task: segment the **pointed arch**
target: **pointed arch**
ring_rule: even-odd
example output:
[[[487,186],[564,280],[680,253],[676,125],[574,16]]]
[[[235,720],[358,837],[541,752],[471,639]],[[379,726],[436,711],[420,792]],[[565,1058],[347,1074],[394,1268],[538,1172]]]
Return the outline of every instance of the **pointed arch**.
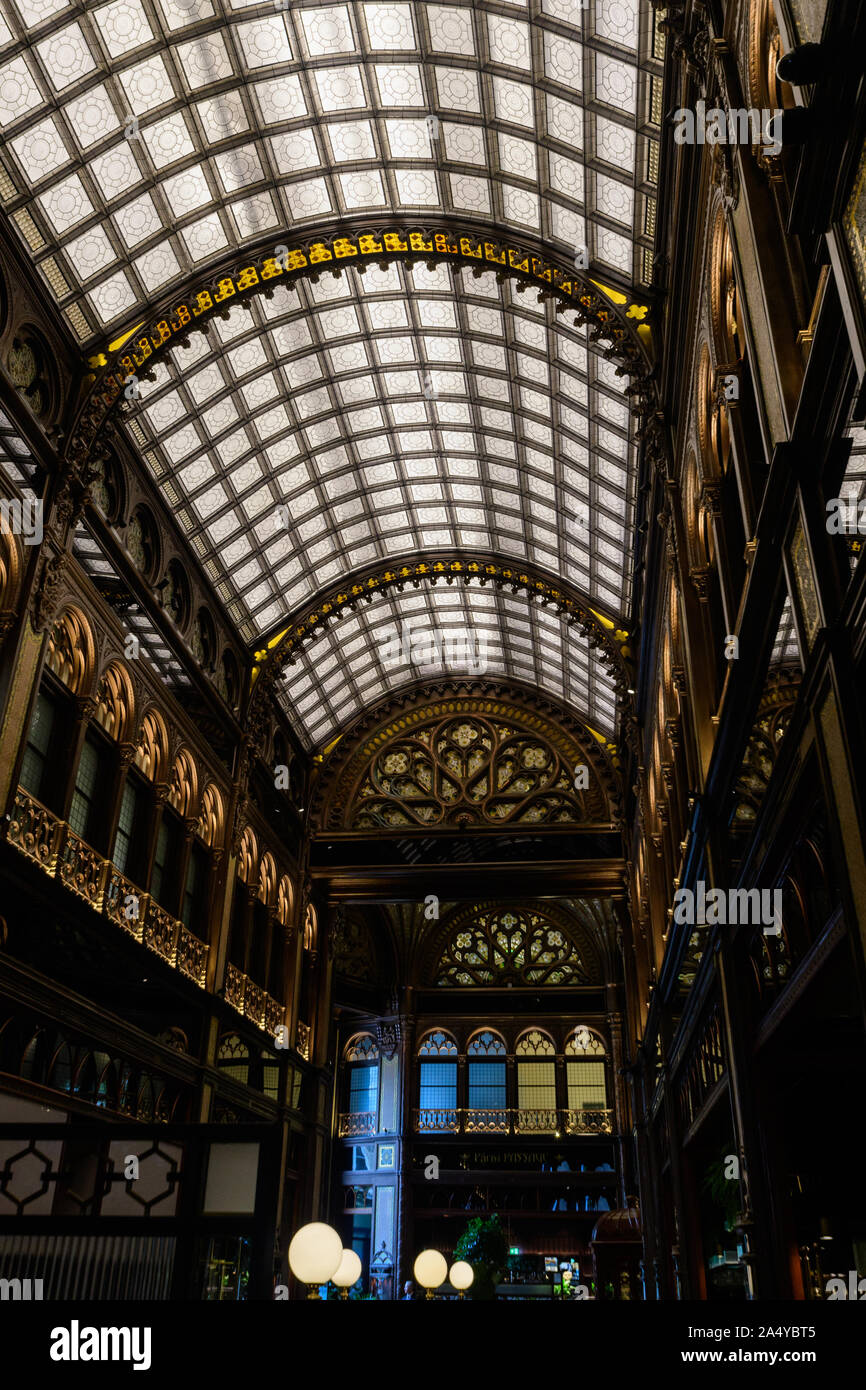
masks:
[[[69,607],[54,624],[50,632],[46,657],[46,665],[73,695],[87,694],[92,687],[96,661],[96,647],[91,623],[81,610]]]
[[[101,674],[96,691],[97,706],[93,718],[115,742],[124,742],[130,738],[135,720],[135,698],[132,680],[124,664],[118,660],[111,663]]]
[[[195,760],[188,749],[182,748],[176,755],[172,769],[168,800],[172,807],[182,817],[191,817],[198,802],[198,776]]]
[[[259,847],[257,837],[251,827],[247,826],[244,830],[241,840],[238,859],[238,877],[249,886],[255,886],[259,857]]]
[[[153,707],[144,713],[139,739],[134,756],[135,765],[150,782],[160,782],[165,780],[168,770],[168,753],[169,743],[167,727],[161,713]]]

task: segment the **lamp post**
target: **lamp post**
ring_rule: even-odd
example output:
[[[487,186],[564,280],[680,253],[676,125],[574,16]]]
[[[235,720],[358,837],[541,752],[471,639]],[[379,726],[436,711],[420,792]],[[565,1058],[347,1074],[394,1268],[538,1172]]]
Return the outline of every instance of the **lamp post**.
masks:
[[[339,1266],[331,1277],[332,1282],[341,1290],[341,1300],[348,1300],[349,1290],[360,1278],[362,1270],[362,1264],[360,1258],[353,1249],[344,1248]]]
[[[338,1269],[344,1254],[341,1237],[333,1228],[324,1223],[315,1222],[305,1225],[296,1232],[289,1246],[288,1261],[292,1272],[298,1280],[309,1287],[308,1299],[319,1299],[318,1285],[327,1283]]]
[[[451,1284],[458,1292],[458,1299],[462,1300],[465,1295],[465,1291],[470,1288],[474,1280],[474,1269],[468,1262],[460,1260],[453,1264],[449,1272],[449,1280]]]
[[[434,1290],[441,1286],[448,1274],[448,1268],[446,1260],[440,1252],[430,1249],[421,1252],[417,1257],[414,1264],[414,1276],[418,1283],[426,1289],[426,1299],[432,1299],[434,1295]]]

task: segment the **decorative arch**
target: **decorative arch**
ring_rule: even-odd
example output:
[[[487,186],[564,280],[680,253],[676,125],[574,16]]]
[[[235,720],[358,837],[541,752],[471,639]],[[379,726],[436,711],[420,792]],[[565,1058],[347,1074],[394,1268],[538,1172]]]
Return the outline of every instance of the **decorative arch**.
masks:
[[[338,583],[325,590],[305,606],[255,654],[254,674],[273,680],[283,666],[292,664],[303,647],[360,605],[379,595],[425,584],[456,583],[504,588],[514,593],[525,592],[566,617],[599,653],[599,660],[606,665],[619,695],[630,686],[629,662],[631,657],[628,635],[562,579],[547,574],[530,562],[511,563],[491,553],[481,553],[469,559],[449,552],[431,552],[419,560],[409,556],[388,567],[376,566],[360,573],[351,583]]]
[[[709,280],[712,333],[716,362],[721,365],[730,366],[736,365],[742,357],[742,345],[740,319],[740,306],[734,265],[733,248],[724,210],[720,204],[716,211],[711,241]]]
[[[259,849],[257,837],[251,827],[247,826],[244,830],[241,839],[238,857],[238,877],[249,886],[254,886],[256,882],[256,874],[259,856]]]
[[[222,794],[214,782],[209,782],[205,788],[202,797],[197,833],[209,848],[216,848],[222,840],[224,824],[224,800]]]
[[[286,874],[280,878],[277,894],[277,918],[284,927],[290,927],[294,902],[294,894],[291,880]]]
[[[526,1058],[544,1058],[556,1056],[556,1048],[553,1038],[547,1031],[536,1028],[529,1028],[520,1035],[515,1044],[515,1056]]]
[[[784,52],[773,0],[751,0],[748,15],[748,69],[750,104],[760,109],[791,108],[795,103],[793,93],[789,85],[780,81],[776,75],[776,65]]]
[[[443,1029],[437,1027],[428,1030],[419,1042],[417,1053],[418,1057],[435,1056],[444,1056],[455,1057],[459,1054],[456,1040],[452,1034]]]
[[[114,661],[103,672],[98,683],[96,693],[97,706],[93,717],[114,741],[121,742],[128,740],[134,727],[135,699],[132,681],[126,667],[119,661]]]
[[[703,568],[709,563],[701,520],[702,505],[700,499],[700,484],[697,462],[693,451],[689,450],[685,460],[683,495],[683,518],[686,537],[687,556],[690,570]]]
[[[380,1053],[378,1043],[372,1034],[362,1032],[354,1035],[346,1044],[343,1056],[345,1062],[371,1062],[379,1059]]]
[[[466,1056],[471,1057],[505,1057],[507,1053],[507,1047],[504,1039],[500,1033],[491,1029],[480,1029],[471,1035],[466,1047]]]
[[[46,664],[49,668],[74,696],[85,694],[90,690],[94,677],[96,661],[96,648],[91,624],[85,615],[77,608],[69,608],[54,624],[49,635]]]
[[[0,642],[14,620],[20,591],[22,572],[22,558],[20,541],[7,525],[4,518],[0,515]]]
[[[249,1045],[238,1033],[232,1032],[222,1036],[218,1046],[216,1059],[217,1067],[228,1076],[244,1084],[248,1083],[249,1078],[251,1054]]]
[[[500,828],[504,825],[575,825],[608,827],[619,822],[621,800],[610,748],[585,728],[542,711],[539,701],[523,706],[510,693],[500,698],[466,694],[430,701],[420,690],[397,717],[385,718],[370,736],[339,741],[323,769],[312,810],[313,824],[332,830],[367,829]],[[375,711],[360,721],[360,735]]]
[[[135,764],[146,778],[154,783],[165,780],[168,769],[168,752],[169,744],[167,728],[161,714],[155,708],[151,708],[143,716],[141,732],[134,756]]]
[[[275,259],[272,235],[258,251],[252,249],[242,265],[234,252],[223,268],[212,268],[204,285],[176,288],[148,317],[88,360],[93,372],[69,445],[73,453],[86,456],[113,411],[125,401],[125,383],[150,372],[166,351],[217,314],[225,313],[228,299],[247,303],[252,296],[271,292],[280,281],[290,284],[300,276],[318,277],[326,267],[339,276],[344,264],[374,263],[384,267],[396,260],[421,260],[432,267],[442,262],[494,270],[527,286],[533,283],[544,298],[552,297],[577,313],[577,323],[592,323],[596,337],[608,341],[608,354],[620,361],[622,371],[642,376],[650,364],[649,338],[638,331],[648,309],[613,290],[607,294],[599,283],[568,265],[567,258],[528,248],[535,239],[527,236],[521,245],[490,239],[490,227],[476,230],[455,224],[432,230],[410,230],[405,224],[399,228],[382,227],[360,236],[309,233],[304,240],[286,245],[285,254]]]
[[[198,800],[198,776],[195,762],[188,749],[181,749],[176,755],[172,771],[169,793],[169,802],[182,818],[191,817]]]
[[[551,913],[543,903],[515,908],[486,904],[460,909],[449,921],[432,957],[431,982],[441,987],[572,985],[587,984],[598,971],[585,965],[584,954],[566,923],[566,914],[560,910]],[[592,967],[597,966],[594,950],[590,957]]]
[[[567,1038],[564,1047],[565,1056],[604,1059],[607,1055],[607,1049],[604,1039],[593,1029],[584,1024],[579,1024]]]
[[[317,945],[318,927],[318,916],[315,908],[311,903],[307,907],[304,921],[303,942],[304,949],[310,951],[314,951]]]
[[[264,853],[261,859],[259,870],[258,889],[258,896],[260,901],[267,906],[273,905],[275,901],[277,874],[276,865],[272,855],[269,851]]]

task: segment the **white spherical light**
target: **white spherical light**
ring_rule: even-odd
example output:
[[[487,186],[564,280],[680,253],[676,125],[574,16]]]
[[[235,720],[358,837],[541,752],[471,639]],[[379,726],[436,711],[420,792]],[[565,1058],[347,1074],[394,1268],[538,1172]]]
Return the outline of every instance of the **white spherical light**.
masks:
[[[343,1253],[342,1240],[338,1233],[327,1224],[315,1222],[305,1225],[294,1236],[288,1249],[288,1261],[293,1274],[302,1282],[309,1285],[320,1285],[330,1280],[340,1264]]]
[[[439,1287],[447,1279],[448,1269],[447,1262],[442,1254],[435,1250],[425,1250],[420,1253],[414,1262],[414,1272],[415,1278],[422,1287],[431,1290]]]
[[[449,1280],[453,1287],[461,1292],[467,1290],[472,1284],[474,1280],[474,1270],[468,1262],[460,1260],[454,1263],[449,1272]]]
[[[362,1272],[362,1263],[360,1258],[353,1249],[343,1249],[340,1263],[337,1269],[331,1277],[333,1283],[340,1288],[350,1288],[358,1281]]]

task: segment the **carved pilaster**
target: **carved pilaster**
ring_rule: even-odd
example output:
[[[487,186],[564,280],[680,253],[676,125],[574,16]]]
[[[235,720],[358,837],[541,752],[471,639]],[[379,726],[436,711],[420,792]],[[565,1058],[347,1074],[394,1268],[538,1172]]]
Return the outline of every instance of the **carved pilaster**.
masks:
[[[710,600],[713,569],[709,565],[690,567],[689,575],[699,601],[704,604],[708,604]]]
[[[70,557],[68,552],[63,551],[41,561],[41,569],[31,604],[31,622],[35,632],[43,632],[51,626],[57,610],[63,589],[63,581]]]

